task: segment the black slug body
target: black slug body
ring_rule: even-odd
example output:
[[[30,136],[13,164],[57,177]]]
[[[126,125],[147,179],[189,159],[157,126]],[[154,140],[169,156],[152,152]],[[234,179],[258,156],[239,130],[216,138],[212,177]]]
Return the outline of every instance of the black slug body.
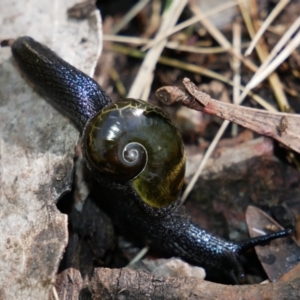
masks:
[[[192,264],[203,267],[209,279],[220,281],[224,283],[238,284],[244,280],[244,271],[239,259],[240,255],[249,249],[259,245],[264,245],[274,239],[287,236],[292,234],[292,230],[289,229],[235,243],[227,241],[204,230],[192,222],[179,200],[172,206],[166,208],[160,209],[160,215],[154,215],[158,212],[152,209],[144,210],[136,204],[134,192],[130,188],[126,188],[117,184],[113,186],[105,179],[98,179],[102,188],[95,192],[94,198],[101,199],[101,207],[112,219],[119,232],[150,245],[154,248],[167,253],[173,256],[177,256]]]
[[[21,37],[14,41],[11,47],[13,55],[19,67],[26,76],[34,85],[39,92],[46,97],[75,123],[81,131],[88,120],[104,107],[111,103],[111,100],[98,84],[91,78],[68,63],[63,60],[47,47],[37,42],[30,37]]]
[[[107,212],[120,229],[129,228],[134,236],[143,241],[172,255],[178,256],[194,264],[204,267],[209,274],[215,273],[226,278],[233,283],[237,283],[245,275],[239,260],[239,254],[251,247],[263,244],[271,240],[291,234],[291,229],[251,239],[236,244],[212,235],[192,223],[181,204],[180,196],[184,178],[185,164],[185,153],[180,134],[175,124],[166,113],[159,108],[141,100],[126,99],[113,104],[111,100],[95,81],[60,58],[51,50],[28,37],[21,37],[12,43],[12,52],[17,64],[24,74],[35,87],[78,126],[82,134],[82,146],[84,158],[88,167],[99,183],[99,206]]]

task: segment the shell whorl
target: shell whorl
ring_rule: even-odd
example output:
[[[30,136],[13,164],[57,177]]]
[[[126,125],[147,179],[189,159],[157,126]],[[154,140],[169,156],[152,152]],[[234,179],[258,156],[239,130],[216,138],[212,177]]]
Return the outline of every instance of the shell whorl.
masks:
[[[153,207],[166,207],[178,199],[183,185],[185,166],[185,156],[183,144],[179,131],[168,115],[161,109],[147,102],[141,100],[131,99],[125,99],[106,107],[95,116],[87,125],[83,133],[83,145],[84,155],[89,167],[93,172],[120,182],[130,182],[133,188],[143,202]]]

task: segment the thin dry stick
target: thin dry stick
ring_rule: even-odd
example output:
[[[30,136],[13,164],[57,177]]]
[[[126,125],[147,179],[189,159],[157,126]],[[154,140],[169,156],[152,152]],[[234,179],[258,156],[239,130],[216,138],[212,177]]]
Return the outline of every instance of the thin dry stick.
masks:
[[[234,72],[233,83],[234,83],[233,90],[233,103],[236,104],[238,103],[238,100],[240,93],[239,87],[241,83],[240,67],[241,65],[240,60],[239,60],[234,56],[233,58],[232,56],[232,61],[231,65]],[[234,22],[233,25],[233,48],[235,52],[240,54],[241,52],[241,26],[239,22]],[[238,128],[237,124],[233,124],[232,129],[232,136],[236,136],[238,132]]]
[[[281,38],[272,50],[268,57],[267,58],[259,68],[255,74],[253,76],[246,86],[244,91],[240,97],[240,101],[244,99],[247,95],[249,91],[253,88],[252,83],[254,79],[261,76],[262,71],[266,68],[278,53],[287,43],[291,36],[299,29],[300,25],[300,17],[298,17]],[[265,79],[266,78],[262,78],[261,81]]]
[[[188,5],[193,13],[200,18],[201,18],[200,21],[205,28],[224,49],[228,50],[230,54],[235,56],[245,64],[248,68],[254,72],[259,68],[251,61],[239,53],[235,52],[231,44],[221,32],[207,17],[207,15],[202,12],[198,6],[192,2]]]
[[[118,73],[115,68],[111,68],[109,71],[110,78],[112,79],[118,92],[121,97],[125,98],[127,94],[126,89],[121,80]]]
[[[145,87],[141,96],[141,99],[148,99],[149,95],[151,91],[151,87],[154,77],[154,73],[150,73],[148,78],[148,82],[146,82]]]
[[[145,51],[152,47],[157,43],[175,33],[183,29],[196,23],[202,19],[204,17],[208,17],[223,11],[227,9],[237,5],[236,1],[231,1],[233,2],[229,2],[220,5],[208,12],[203,15],[205,16],[200,16],[198,15],[191,18],[190,19],[179,24],[172,29],[168,31],[162,36],[158,39],[150,42],[142,48],[142,51]]]
[[[135,263],[139,261],[146,255],[149,250],[149,246],[145,246],[145,247],[140,250],[142,251],[138,251],[140,252],[128,263],[127,267],[130,266],[134,265]]]
[[[148,25],[145,31],[143,32],[143,36],[148,37],[153,35],[158,29],[160,25],[161,18],[161,14],[162,8],[164,3],[159,0],[154,0],[152,1],[151,2],[151,14],[149,17]]]
[[[264,67],[270,63],[271,61],[287,43],[295,32],[299,29],[300,25],[300,17],[298,17],[294,22],[288,29],[281,38],[272,50],[268,58],[263,62],[262,66]]]
[[[192,64],[187,63],[161,56],[157,62],[170,66],[184,70],[194,73],[203,75],[220,81],[229,85],[233,86],[233,82],[224,76],[220,74],[199,66]],[[146,55],[138,50],[133,50],[129,48],[120,45],[112,45],[112,50],[116,51],[123,54],[138,58],[142,58]],[[260,105],[264,108],[269,111],[277,111],[277,109],[268,103],[268,102],[258,95],[251,92],[248,94]],[[245,87],[240,85],[240,90],[244,92]]]
[[[214,138],[212,142],[211,142],[200,163],[197,170],[193,176],[191,180],[184,191],[181,198],[182,203],[184,203],[191,191],[193,190],[194,186],[202,172],[208,160],[215,149],[220,139],[221,138],[230,122],[226,120],[222,122],[222,124]]]
[[[299,46],[300,42],[300,32],[298,32],[298,33],[290,42],[280,54],[260,73],[260,75],[253,79],[251,83],[248,88],[252,89],[254,87],[258,85],[261,81],[272,73],[292,52]]]
[[[129,98],[137,98],[141,99],[143,91],[145,88],[145,83],[149,83],[148,79],[154,71],[156,64],[167,41],[163,40],[158,44],[150,50],[148,52],[140,68],[138,73],[135,78],[128,95]],[[165,33],[168,29],[173,27],[177,21],[179,17],[187,2],[187,0],[174,0],[169,8],[168,12],[164,15],[162,24],[157,34],[158,38]]]
[[[59,300],[59,299],[55,286],[53,286],[52,289],[53,295],[55,300]]]
[[[277,73],[272,73],[268,78],[269,83],[272,90],[279,106],[281,110],[285,110],[290,107],[288,101],[284,92]],[[254,23],[253,25],[251,17],[249,10],[257,7],[255,0],[252,0],[250,8],[245,5],[245,3],[240,0],[237,0],[239,4],[241,12],[250,36],[253,40],[255,33]],[[268,56],[267,48],[262,39],[259,44],[258,42],[255,47],[257,53],[262,63]]]
[[[252,41],[248,49],[246,50],[244,55],[247,56],[251,54],[255,46],[258,42],[261,37],[269,26],[280,13],[290,1],[291,0],[281,0],[272,11],[265,21],[264,22],[252,40]]]
[[[150,0],[141,0],[133,6],[124,16],[119,22],[112,30],[112,33],[115,34],[117,33],[129,23],[144,7],[148,4]]]
[[[130,44],[137,45],[143,45],[150,41],[150,39],[138,37],[126,36],[116,35],[104,34],[103,36],[103,40],[106,41],[117,42]]]
[[[202,54],[212,54],[223,53],[227,51],[227,50],[221,47],[201,47],[186,45],[182,45],[175,41],[168,41],[165,47],[167,48],[185,52],[188,52]],[[153,40],[150,39],[137,37],[124,36],[116,35],[104,35],[103,38],[104,41],[118,42],[123,43],[138,45],[143,45]],[[249,43],[250,42],[246,42],[241,44],[241,48],[245,48],[248,47]]]
[[[201,10],[198,5],[199,4],[194,4],[192,0],[189,4],[190,9],[194,14],[199,16],[201,24],[205,27],[205,28],[211,35],[223,48],[228,50],[232,48],[231,44],[226,38],[214,25]]]

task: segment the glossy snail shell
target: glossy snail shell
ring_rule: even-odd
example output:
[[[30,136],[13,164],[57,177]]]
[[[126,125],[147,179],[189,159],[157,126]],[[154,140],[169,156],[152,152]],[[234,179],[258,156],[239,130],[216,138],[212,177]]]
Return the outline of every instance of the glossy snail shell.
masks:
[[[178,199],[183,185],[185,166],[185,154],[181,136],[177,128],[169,116],[161,109],[147,102],[141,100],[131,99],[125,99],[104,108],[87,124],[83,134],[84,155],[89,167],[93,172],[113,179],[120,182],[129,181],[132,185],[135,191],[144,202],[152,207],[158,208],[167,206]]]

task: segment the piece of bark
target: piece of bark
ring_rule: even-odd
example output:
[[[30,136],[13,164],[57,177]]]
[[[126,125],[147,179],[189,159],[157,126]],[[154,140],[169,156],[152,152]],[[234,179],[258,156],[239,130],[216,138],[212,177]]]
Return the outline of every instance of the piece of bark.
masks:
[[[246,142],[235,145],[235,147],[225,147],[219,148],[215,150],[212,156],[208,161],[206,167],[203,171],[202,178],[216,178],[224,176],[223,171],[232,166],[236,164],[241,163],[250,159],[257,157],[267,156],[271,157],[273,153],[273,145],[272,140],[264,137],[260,137]],[[201,153],[192,155],[188,152],[185,176],[188,182],[197,170],[199,164],[203,157]]]
[[[243,285],[237,286],[224,285],[213,283],[192,277],[166,277],[153,274],[143,271],[135,271],[128,269],[115,269],[97,268],[91,280],[91,289],[93,293],[94,299],[99,299],[103,300],[108,299],[162,299],[166,300],[171,299],[208,299],[247,300],[253,299],[257,300],[276,299],[299,299],[300,295],[300,277],[291,281],[274,283],[260,285]]]
[[[55,291],[50,292],[49,300],[56,300],[54,293],[56,292],[57,295],[59,300],[68,300],[72,299],[76,300],[79,299],[79,296],[83,287],[83,282],[82,277],[79,271],[75,269],[71,268],[66,270],[65,270],[57,275],[55,285],[52,287],[56,290]]]
[[[202,279],[204,279],[206,275],[205,271],[203,268],[191,265],[178,258],[174,258],[167,259],[155,259],[157,260],[149,259],[144,259],[139,261],[132,265],[127,266],[133,270],[143,270],[160,275],[175,277],[196,277]]]
[[[13,62],[11,51],[9,47],[0,49],[0,208],[0,227],[1,231],[0,248],[0,299],[47,299],[68,239],[67,217],[57,210],[56,202],[60,196],[71,189],[74,150],[78,137],[78,132],[68,119],[64,117],[33,90],[20,74]],[[0,29],[0,40],[14,38],[26,35],[31,36],[38,41],[45,44],[69,62],[90,75],[94,72],[95,63],[99,54],[98,26],[95,26],[97,18],[82,22],[69,21],[66,12],[69,7],[75,4],[75,0],[59,1],[29,0],[25,3],[2,0],[0,4],[0,15],[4,21]],[[81,42],[85,37],[85,43]]]

